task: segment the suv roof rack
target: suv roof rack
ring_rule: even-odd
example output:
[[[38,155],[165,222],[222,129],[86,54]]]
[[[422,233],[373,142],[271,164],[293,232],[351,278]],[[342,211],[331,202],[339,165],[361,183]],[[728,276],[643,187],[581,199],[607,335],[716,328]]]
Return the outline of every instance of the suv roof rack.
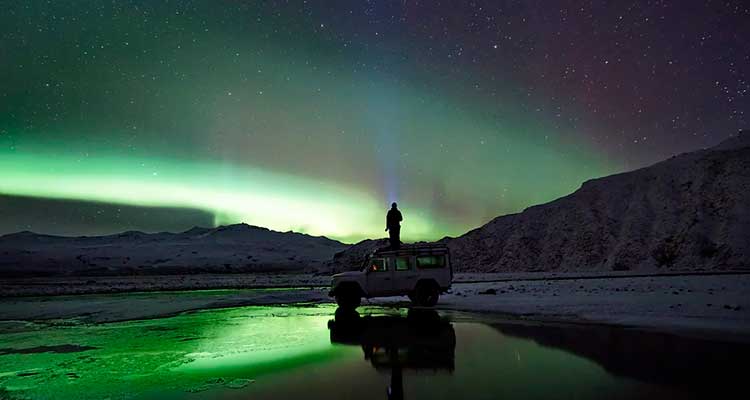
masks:
[[[447,253],[449,250],[447,245],[435,243],[425,243],[421,244],[404,244],[398,249],[394,249],[387,247],[377,249],[371,254],[376,255],[392,255],[409,254],[409,255],[417,253],[421,254],[440,253]]]

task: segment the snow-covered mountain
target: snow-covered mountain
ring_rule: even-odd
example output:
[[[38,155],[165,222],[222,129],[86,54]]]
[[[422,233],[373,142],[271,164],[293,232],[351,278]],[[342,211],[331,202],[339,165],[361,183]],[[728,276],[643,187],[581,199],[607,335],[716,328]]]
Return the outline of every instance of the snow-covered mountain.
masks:
[[[599,272],[616,270],[665,271],[750,269],[750,133],[744,132],[710,149],[683,154],[642,169],[588,181],[576,192],[546,204],[531,207],[520,213],[498,217],[486,224],[459,237],[441,239],[451,248],[454,267],[457,271],[502,272],[552,271]],[[4,276],[38,274],[57,274],[61,275],[287,271],[304,270],[326,272],[358,268],[363,257],[375,249],[386,245],[386,239],[369,240],[350,246],[330,239],[289,232],[285,233],[240,224],[210,229],[197,227],[181,233],[154,233],[131,232],[99,237],[58,237],[25,232],[0,236],[0,274]]]
[[[442,239],[451,249],[456,268],[462,271],[515,272],[519,271],[706,270],[750,269],[750,132],[745,131],[712,148],[680,155],[648,167],[585,182],[576,192],[546,204],[530,207],[520,213],[498,217],[488,223],[457,238]]]
[[[345,249],[347,245],[331,239],[290,232],[283,233],[244,224],[213,228],[196,227],[181,233],[147,233],[132,231],[113,235],[89,237],[62,237],[23,232],[0,236],[0,276],[24,275],[86,275],[174,273],[288,271],[297,271],[316,268],[335,254]]]

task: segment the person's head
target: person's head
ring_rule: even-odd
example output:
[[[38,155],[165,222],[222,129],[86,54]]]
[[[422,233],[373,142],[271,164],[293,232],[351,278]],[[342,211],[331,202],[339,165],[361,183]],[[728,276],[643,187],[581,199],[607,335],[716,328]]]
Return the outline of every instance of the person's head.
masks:
[[[391,204],[391,208],[394,209],[398,208],[397,207],[397,203],[395,202],[394,202]]]

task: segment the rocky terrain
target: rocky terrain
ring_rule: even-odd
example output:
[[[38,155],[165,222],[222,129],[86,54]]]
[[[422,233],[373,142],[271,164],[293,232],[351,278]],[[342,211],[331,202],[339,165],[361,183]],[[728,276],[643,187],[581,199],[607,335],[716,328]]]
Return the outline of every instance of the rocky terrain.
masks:
[[[549,203],[528,208],[521,213],[498,217],[483,226],[456,238],[448,238],[441,240],[450,247],[458,270],[494,272],[544,271],[715,270],[750,269],[750,133],[744,132],[713,148],[680,155],[646,168],[589,181],[574,193]]]
[[[91,237],[62,237],[23,232],[0,237],[0,273],[5,277],[43,275],[100,275],[222,273],[280,271],[300,271],[320,266],[348,246],[339,242],[325,238],[290,232],[283,233],[244,224],[213,228],[194,228],[181,233],[146,233],[134,231],[114,235]]]

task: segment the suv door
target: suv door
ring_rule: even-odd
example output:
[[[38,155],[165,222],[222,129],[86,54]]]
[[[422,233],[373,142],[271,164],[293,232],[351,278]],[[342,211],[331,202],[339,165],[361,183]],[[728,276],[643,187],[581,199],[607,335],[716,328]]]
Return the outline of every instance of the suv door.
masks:
[[[414,289],[419,274],[415,267],[413,257],[411,256],[399,256],[394,258],[394,290],[400,294],[406,294]]]
[[[370,265],[367,270],[367,292],[370,297],[390,295],[394,291],[393,280],[393,269],[386,258],[374,258],[370,261]]]

